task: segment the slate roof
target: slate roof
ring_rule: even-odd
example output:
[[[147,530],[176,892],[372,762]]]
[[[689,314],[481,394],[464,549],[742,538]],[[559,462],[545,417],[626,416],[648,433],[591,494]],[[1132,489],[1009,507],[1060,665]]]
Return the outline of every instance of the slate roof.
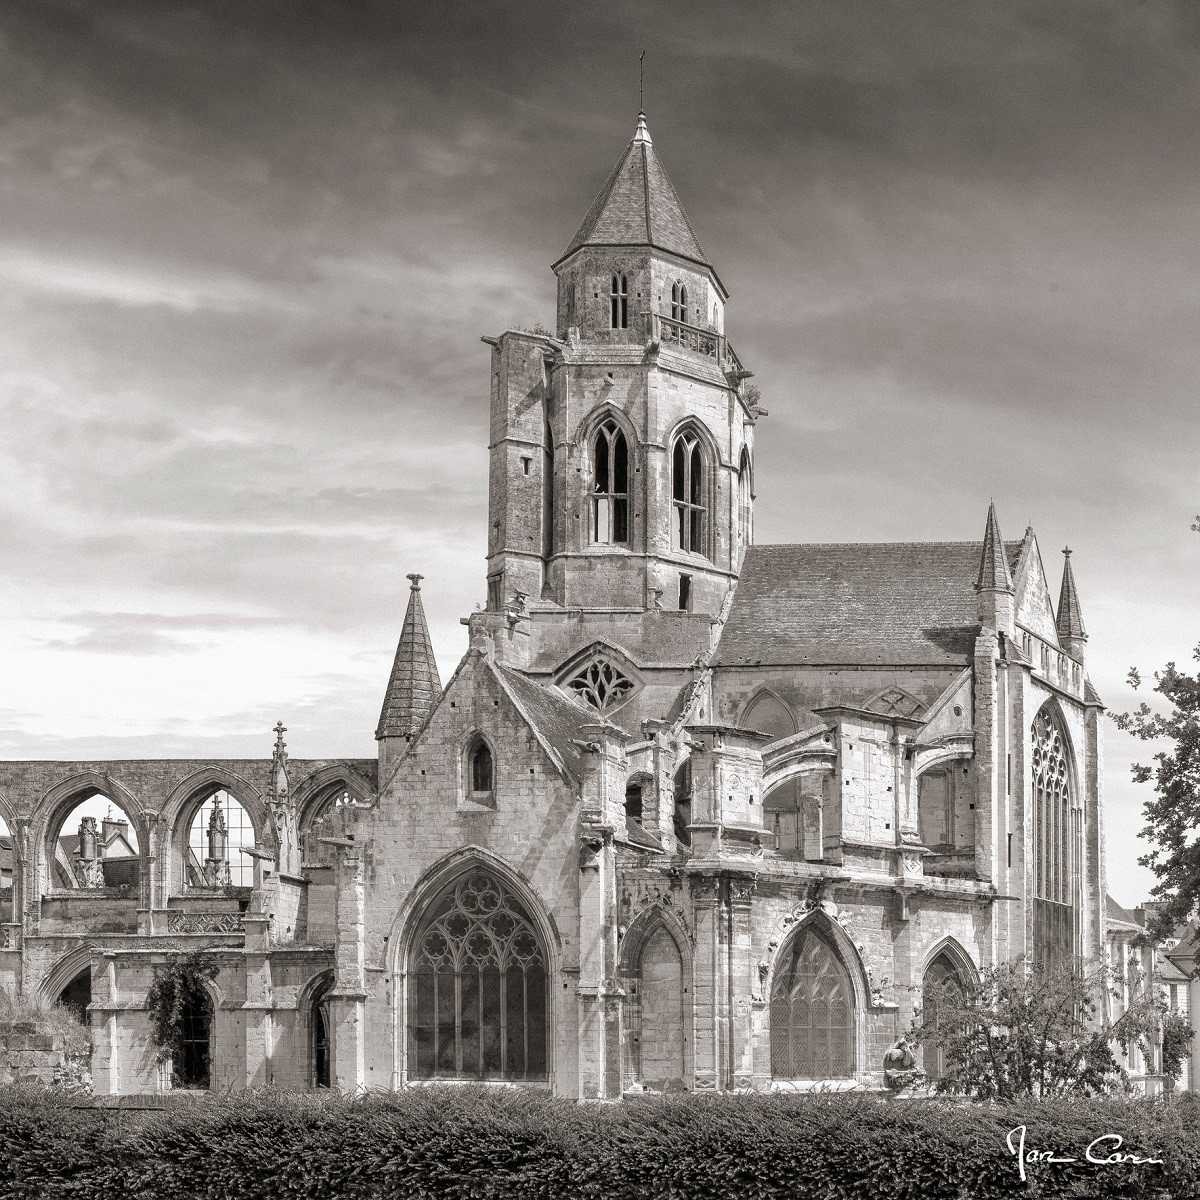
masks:
[[[979,625],[976,583],[983,546],[982,542],[754,545],[746,555],[730,615],[722,633],[714,665],[969,665]],[[1014,563],[1021,543],[1005,543],[1007,559]]]
[[[550,688],[544,687],[511,668],[495,665],[497,674],[535,730],[557,755],[569,773],[578,780],[580,775],[581,753],[573,740],[582,738],[581,726],[588,723],[598,723],[601,719],[597,714],[585,710]]]
[[[1120,905],[1111,894],[1106,894],[1106,917],[1110,923],[1115,922],[1139,929],[1143,927],[1143,922],[1139,920],[1136,913]]]
[[[994,501],[989,506],[984,542],[980,555],[979,570],[976,582],[977,589],[1013,590],[1013,581],[1007,557],[1001,550],[1004,545],[999,526]]]
[[[649,245],[710,266],[676,192],[654,148],[643,114],[639,114],[637,130],[601,190],[593,201],[576,233],[559,262],[583,245]]]
[[[376,732],[376,739],[408,735],[425,720],[441,693],[441,683],[420,595],[420,575],[408,575],[411,582],[410,596]]]

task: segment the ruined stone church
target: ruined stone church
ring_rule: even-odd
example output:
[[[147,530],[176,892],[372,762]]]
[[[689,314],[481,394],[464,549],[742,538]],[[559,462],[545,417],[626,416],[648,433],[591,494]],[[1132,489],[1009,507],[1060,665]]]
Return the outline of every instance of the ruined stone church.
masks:
[[[271,755],[260,760],[18,761],[0,763],[0,815],[8,828],[0,986],[76,1006],[92,1028],[94,1085],[100,1094],[267,1085],[396,1088],[426,1080],[503,1080],[582,1098],[614,1098],[633,1091],[872,1085],[931,982],[969,979],[985,964],[1018,956],[1099,956],[1106,940],[1099,700],[1085,674],[1086,631],[1068,557],[1055,606],[1035,532],[1005,542],[994,510],[980,505],[978,542],[755,544],[756,433],[768,414],[729,338],[728,292],[692,226],[640,115],[633,136],[553,269],[558,290],[556,330],[485,336],[490,404],[486,605],[468,618],[469,648],[443,688],[429,639],[420,576],[414,575],[370,761],[291,757],[279,725]],[[187,1052],[172,1064],[153,1061],[146,999],[157,966],[201,946],[220,970],[186,1015]],[[113,809],[103,826],[78,811],[100,797]],[[922,1046],[926,1070],[938,1073],[938,1046]]]

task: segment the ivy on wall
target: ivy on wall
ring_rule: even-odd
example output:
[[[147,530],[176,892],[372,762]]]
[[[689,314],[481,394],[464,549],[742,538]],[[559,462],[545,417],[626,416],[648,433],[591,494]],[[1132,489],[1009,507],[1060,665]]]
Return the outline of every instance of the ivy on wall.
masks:
[[[155,1048],[155,1059],[159,1064],[182,1057],[185,1029],[185,1014],[188,1009],[205,1004],[207,995],[204,984],[215,979],[219,968],[207,951],[199,949],[176,956],[165,966],[156,967],[153,983],[147,997],[147,1005],[151,1018],[151,1038]]]

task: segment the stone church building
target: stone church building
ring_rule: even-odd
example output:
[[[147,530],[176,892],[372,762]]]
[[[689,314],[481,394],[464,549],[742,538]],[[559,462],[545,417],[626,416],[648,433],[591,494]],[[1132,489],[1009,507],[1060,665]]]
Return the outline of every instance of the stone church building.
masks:
[[[1100,956],[1106,939],[1099,700],[1085,674],[1086,633],[1068,557],[1054,604],[1035,532],[1005,542],[994,510],[980,506],[978,542],[755,545],[756,435],[768,412],[726,333],[728,292],[698,239],[640,115],[634,135],[554,267],[557,328],[487,336],[490,464],[486,606],[468,618],[469,648],[444,688],[431,649],[420,576],[415,575],[377,730],[377,760],[290,757],[279,725],[272,753],[260,760],[18,761],[0,763],[0,810],[12,847],[0,952],[0,987],[75,1004],[91,1025],[98,1093],[267,1085],[391,1088],[430,1079],[484,1079],[541,1085],[567,1097],[617,1097],[629,1091],[878,1083],[885,1051],[908,1026],[928,984],[1016,956]],[[146,999],[156,966],[199,946],[220,966],[209,992],[190,1006],[187,1061],[157,1068],[149,1048]],[[76,815],[98,796],[128,823],[124,870],[105,869],[96,818]],[[926,1069],[938,1071],[938,1047],[924,1046]]]

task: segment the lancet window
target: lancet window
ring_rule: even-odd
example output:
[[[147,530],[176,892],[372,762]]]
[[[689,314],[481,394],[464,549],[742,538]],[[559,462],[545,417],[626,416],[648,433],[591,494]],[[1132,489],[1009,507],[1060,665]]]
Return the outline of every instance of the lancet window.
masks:
[[[614,273],[611,278],[610,299],[610,326],[614,329],[623,329],[628,328],[628,284],[627,275],[623,273]]]
[[[503,883],[485,871],[472,871],[448,887],[436,901],[414,944],[410,967],[409,1026],[409,1072],[414,1079],[457,1078],[539,1081],[547,1078],[547,962],[541,941],[524,906]]]
[[[593,438],[591,508],[591,539],[594,544],[625,545],[629,543],[629,456],[625,435],[615,421],[610,419],[600,425]]]
[[[690,429],[685,429],[675,440],[672,457],[672,485],[674,520],[673,540],[676,548],[689,553],[706,554],[708,532],[704,452],[698,434]]]
[[[671,314],[672,319],[677,321],[686,322],[688,318],[688,297],[686,285],[680,282],[672,283]]]

